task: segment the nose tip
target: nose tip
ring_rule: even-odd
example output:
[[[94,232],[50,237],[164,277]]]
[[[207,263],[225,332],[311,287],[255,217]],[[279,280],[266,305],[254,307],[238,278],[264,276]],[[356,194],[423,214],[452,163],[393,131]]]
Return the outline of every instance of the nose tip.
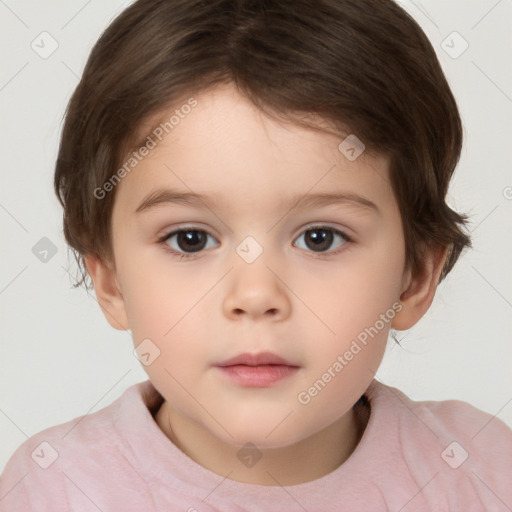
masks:
[[[287,317],[290,311],[290,301],[280,281],[273,272],[264,265],[244,264],[231,273],[223,305],[224,314],[231,319],[241,319],[247,317],[254,319],[263,318],[275,320]]]

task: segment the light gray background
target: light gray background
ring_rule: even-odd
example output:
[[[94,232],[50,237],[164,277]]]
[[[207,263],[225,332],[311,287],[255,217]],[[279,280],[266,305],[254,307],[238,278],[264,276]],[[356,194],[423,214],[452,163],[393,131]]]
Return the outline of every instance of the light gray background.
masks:
[[[51,186],[62,120],[66,104],[78,81],[90,49],[106,26],[130,2],[117,0],[62,1],[52,0],[0,0],[1,66],[0,70],[1,146],[0,222],[2,227],[0,294],[1,319],[0,468],[24,440],[45,428],[103,408],[119,396],[128,386],[148,378],[133,353],[130,333],[116,331],[107,324],[93,295],[88,296],[83,289],[73,289],[68,271],[73,262],[68,255],[61,229],[61,211]],[[401,389],[415,400],[463,399],[512,425],[512,342],[512,275],[511,271],[512,183],[511,163],[512,101],[511,35],[512,5],[511,0],[400,0],[400,4],[420,23],[435,47],[459,105],[465,129],[465,147],[450,192],[449,204],[458,210],[471,213],[474,249],[465,254],[439,289],[430,312],[412,329],[404,334],[403,349],[390,344],[377,378]],[[46,30],[58,43],[58,49],[44,60],[30,46]],[[33,245],[46,236],[59,248],[57,254],[44,264],[32,252]],[[469,48],[455,60],[444,51],[442,41],[455,52],[461,49],[455,30],[469,43]]]

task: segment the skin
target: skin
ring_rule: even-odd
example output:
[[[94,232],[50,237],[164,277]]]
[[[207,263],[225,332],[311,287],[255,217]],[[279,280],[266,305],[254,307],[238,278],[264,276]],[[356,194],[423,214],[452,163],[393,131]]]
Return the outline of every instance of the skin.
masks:
[[[164,434],[187,455],[207,469],[236,481],[264,485],[293,485],[317,479],[334,470],[348,458],[359,442],[368,418],[352,407],[369,385],[382,360],[390,327],[400,330],[411,328],[429,308],[447,252],[438,250],[427,254],[424,270],[417,276],[405,269],[405,245],[398,206],[388,179],[388,160],[383,156],[370,156],[367,151],[351,163],[337,148],[343,138],[268,118],[228,84],[196,96],[198,104],[117,187],[112,220],[113,263],[89,254],[85,261],[94,284],[97,298],[108,321],[116,329],[130,329],[135,346],[149,338],[161,354],[144,370],[165,401],[154,419]],[[271,351],[301,367],[293,375],[266,388],[245,388],[227,379],[214,365],[243,352]],[[374,324],[395,303],[403,307],[322,390],[305,405],[297,399],[299,393],[311,387],[350,345],[360,332]],[[282,206],[291,196],[352,191],[376,203],[379,213],[346,202],[302,209]],[[143,212],[133,213],[144,197],[159,186],[218,197],[195,206],[165,202]],[[191,226],[209,232],[207,247],[184,260],[168,250],[186,252],[175,236],[163,243],[158,240],[175,229]],[[334,235],[332,245],[317,252],[306,244],[311,223],[344,231],[352,241]],[[254,238],[264,251],[253,263],[247,263],[235,250],[248,235]],[[236,454],[247,443],[254,443],[262,457],[253,467],[246,467]]]

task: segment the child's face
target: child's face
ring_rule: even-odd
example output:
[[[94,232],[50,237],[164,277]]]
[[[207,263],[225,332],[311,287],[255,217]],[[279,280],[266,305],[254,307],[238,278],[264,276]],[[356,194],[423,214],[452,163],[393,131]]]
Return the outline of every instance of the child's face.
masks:
[[[145,339],[152,360],[157,346],[161,354],[144,369],[176,415],[227,443],[238,446],[251,442],[260,447],[283,447],[307,438],[343,417],[366,389],[381,362],[393,316],[405,283],[405,248],[399,210],[388,179],[387,159],[363,155],[351,162],[338,149],[341,138],[270,120],[228,86],[197,96],[198,105],[118,184],[112,222],[116,277],[122,300],[112,304],[111,314],[131,331],[136,347]],[[273,352],[298,367],[281,380],[255,387],[231,378],[216,365],[241,353]],[[158,189],[205,196],[202,202],[164,202],[136,213],[145,196]],[[376,208],[346,201],[316,203],[309,198],[321,194],[354,194],[373,202]],[[206,231],[204,240],[195,231],[158,242],[163,236],[181,228]],[[168,250],[190,252],[195,248],[205,247],[186,260]],[[350,242],[332,230],[345,232]],[[312,225],[324,228],[309,232]],[[294,209],[297,200],[305,202]]]

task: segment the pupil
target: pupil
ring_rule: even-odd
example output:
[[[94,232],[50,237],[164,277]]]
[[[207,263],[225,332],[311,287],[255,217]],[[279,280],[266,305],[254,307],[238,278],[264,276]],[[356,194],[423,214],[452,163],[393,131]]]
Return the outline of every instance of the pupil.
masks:
[[[305,239],[307,245],[309,249],[321,251],[329,249],[333,241],[333,233],[330,231],[322,229],[313,229],[307,231]]]
[[[178,244],[181,249],[185,251],[190,250],[189,252],[195,252],[200,250],[204,248],[206,238],[203,232],[197,231],[183,231],[178,234]]]

